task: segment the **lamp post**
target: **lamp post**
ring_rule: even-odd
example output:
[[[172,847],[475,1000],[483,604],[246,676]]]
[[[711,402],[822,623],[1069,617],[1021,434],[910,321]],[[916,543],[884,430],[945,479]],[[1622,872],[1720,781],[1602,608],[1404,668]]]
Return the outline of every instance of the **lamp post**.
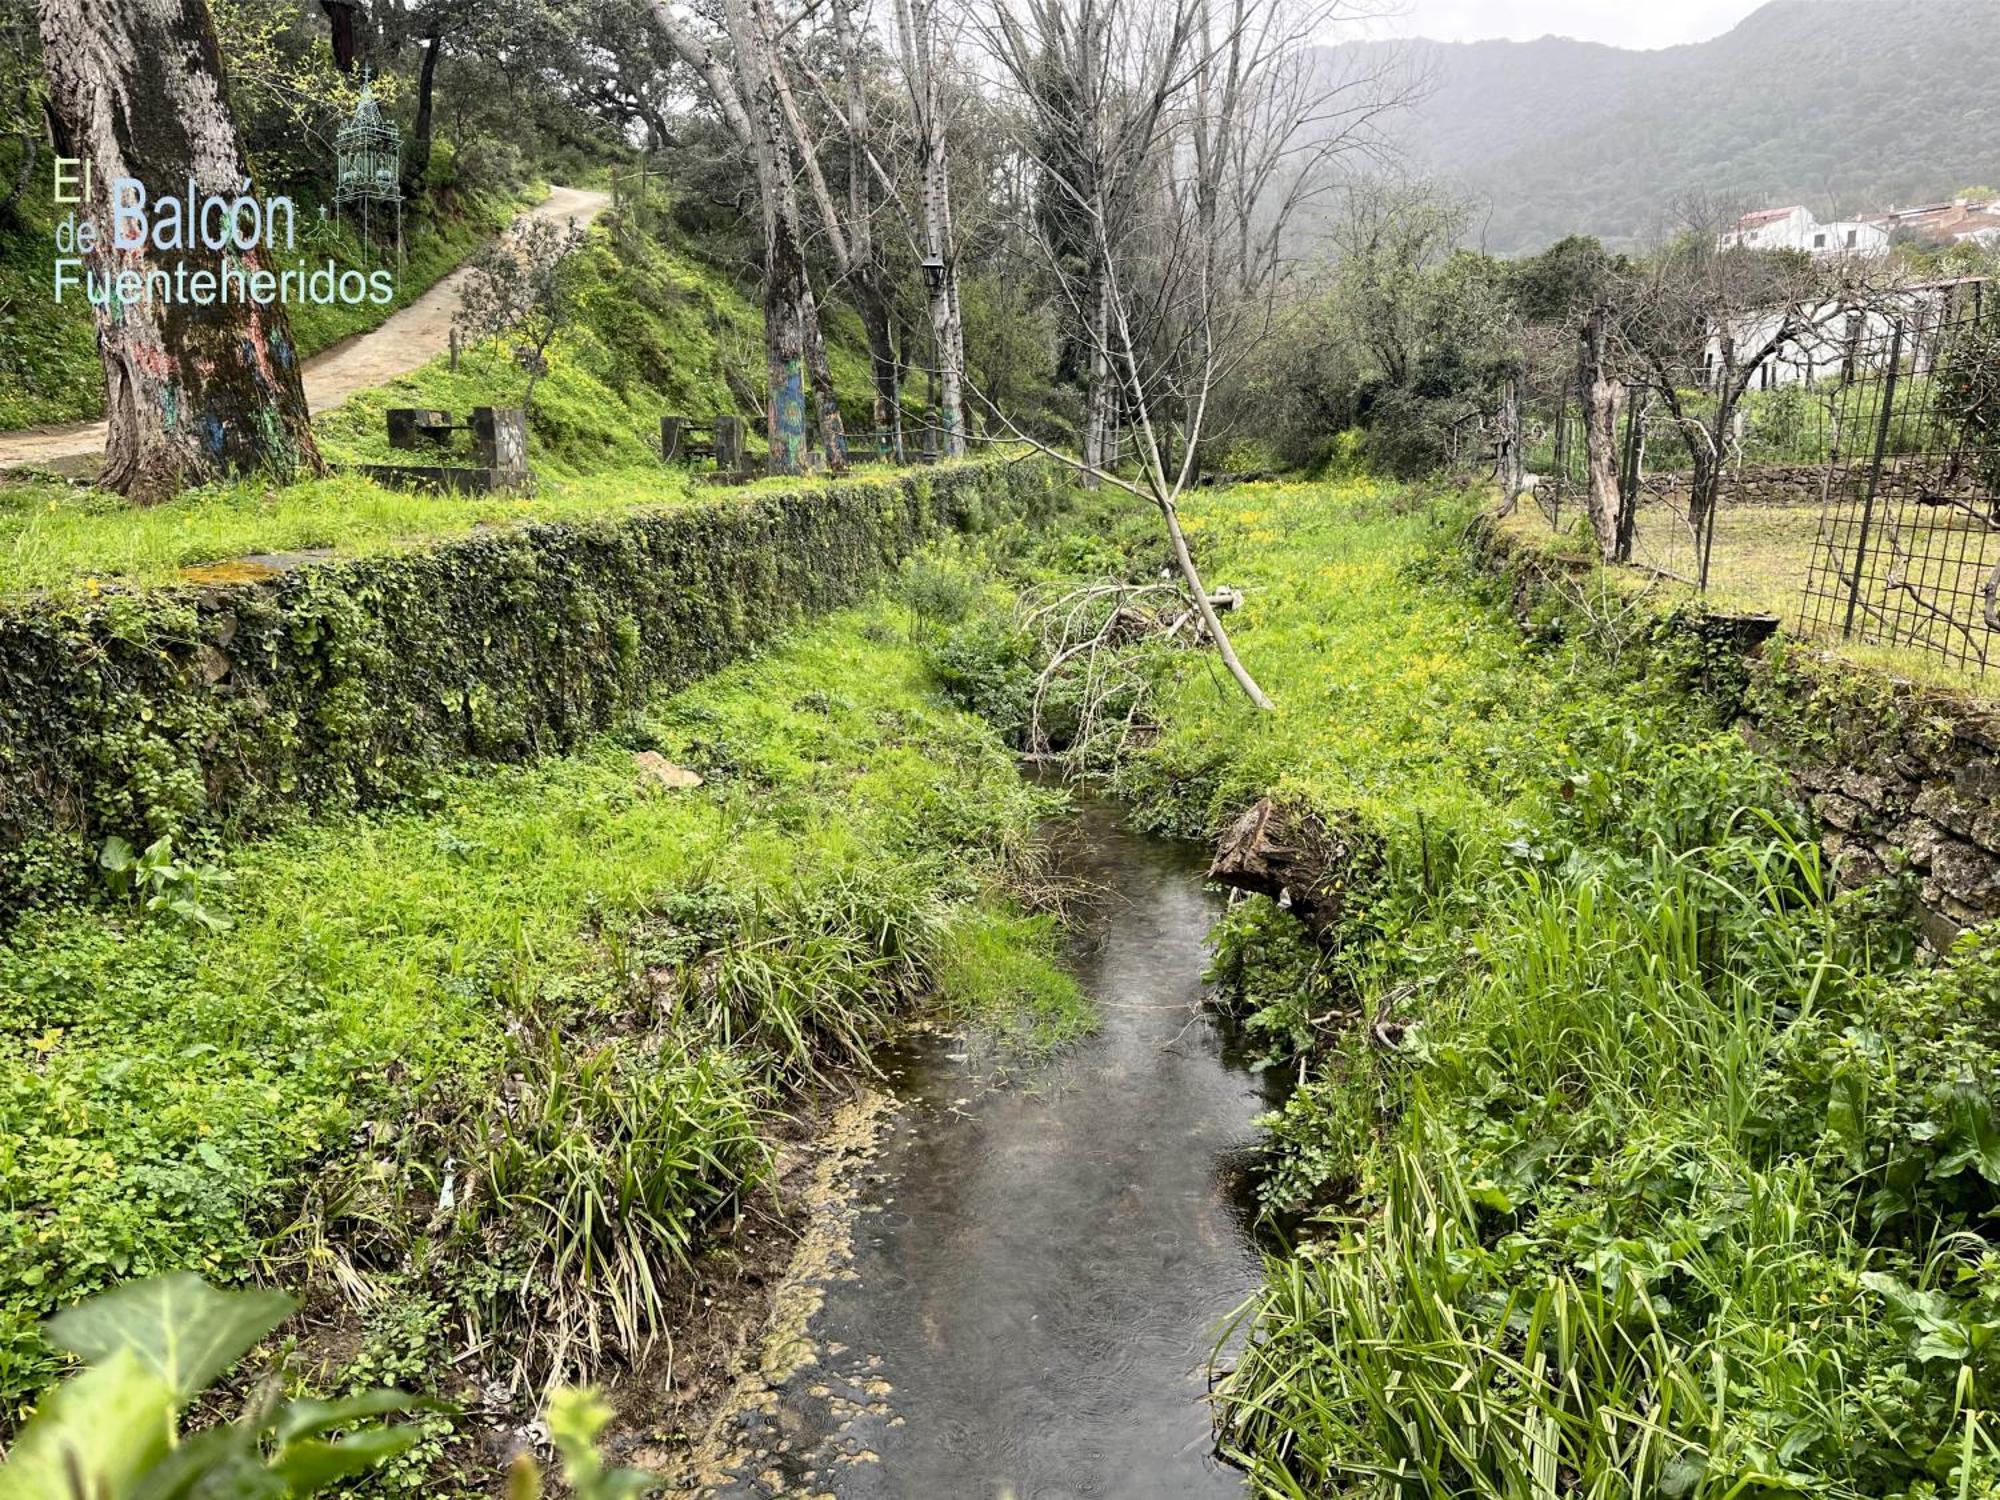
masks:
[[[928,374],[928,402],[929,410],[923,451],[927,461],[935,460],[938,450],[938,436],[940,423],[939,398],[940,384],[938,322],[933,310],[928,318],[931,334],[931,359]],[[920,262],[927,290],[933,300],[943,291],[946,275],[946,262],[935,250]]]

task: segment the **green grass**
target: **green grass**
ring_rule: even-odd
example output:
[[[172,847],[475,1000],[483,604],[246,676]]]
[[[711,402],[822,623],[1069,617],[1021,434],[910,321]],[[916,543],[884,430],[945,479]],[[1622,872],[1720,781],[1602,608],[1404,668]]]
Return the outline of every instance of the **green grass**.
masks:
[[[1020,912],[1009,894],[1034,867],[1033,828],[1055,799],[1021,781],[990,729],[938,700],[919,656],[880,605],[841,616],[764,658],[658,702],[637,722],[577,757],[462,776],[407,813],[333,819],[239,851],[216,873],[169,865],[149,884],[161,902],[33,913],[0,940],[7,1059],[0,1113],[6,1277],[0,1303],[0,1390],[17,1403],[55,1370],[33,1327],[37,1316],[122,1278],[186,1267],[226,1281],[256,1271],[346,1295],[368,1327],[367,1375],[431,1381],[466,1321],[540,1374],[659,1331],[663,1275],[763,1172],[774,1110],[926,1006],[1045,1045],[1088,1026],[1081,994],[1053,967],[1053,928]],[[633,762],[635,748],[654,749],[708,778],[693,792],[653,787]]]
[[[1266,1202],[1299,1236],[1243,1310],[1219,1391],[1222,1438],[1262,1495],[1723,1500],[1801,1493],[1844,1500],[2000,1495],[2000,1257],[1990,1227],[2000,1207],[2000,948],[1988,933],[1933,969],[1918,965],[1901,886],[1837,892],[1783,776],[1686,693],[1670,650],[1614,664],[1557,619],[1525,641],[1449,544],[1467,503],[1360,484],[1244,488],[1191,503],[1192,536],[1210,581],[1247,590],[1232,635],[1279,710],[1255,715],[1202,654],[1153,650],[1137,657],[1158,726],[1106,767],[1156,823],[1204,831],[1265,792],[1379,839],[1380,865],[1351,871],[1350,906],[1323,952],[1266,899],[1238,904],[1219,930],[1216,972],[1255,1045],[1300,1084],[1271,1118]],[[1156,523],[1108,503],[1095,536],[1072,535],[1031,561],[1046,590],[1108,572],[1157,576]],[[941,650],[961,686],[1003,705],[1006,651],[978,626]]]
[[[1996,691],[1991,675],[1953,665],[1925,650],[1840,639],[1837,619],[1831,628],[1806,629],[1804,590],[1810,572],[1826,567],[1819,541],[1822,519],[1816,505],[1726,505],[1717,512],[1710,562],[1710,587],[1704,596],[1688,581],[1699,574],[1699,558],[1683,522],[1661,505],[1641,509],[1634,550],[1635,568],[1595,568],[1590,574],[1593,584],[1626,599],[1645,598],[1647,607],[1664,616],[1679,607],[1700,604],[1721,612],[1770,614],[1781,620],[1784,630],[1812,647],[1863,667],[1974,698],[1991,698]],[[1579,557],[1589,555],[1582,509],[1566,510],[1562,537],[1552,534],[1545,514],[1533,504],[1522,504],[1502,525],[1507,533],[1528,545]],[[1943,558],[1917,568],[1912,580],[1932,587],[1957,583]]]
[[[683,504],[698,489],[689,470],[658,463],[659,416],[738,410],[761,389],[761,315],[733,286],[697,263],[620,231],[615,223],[591,243],[576,332],[554,350],[551,372],[537,386],[529,452],[539,482],[532,497],[439,498],[389,490],[337,470],[347,464],[407,460],[387,448],[383,414],[390,406],[425,405],[463,413],[475,405],[519,402],[523,377],[502,353],[487,348],[467,352],[454,372],[444,358],[351,400],[317,424],[333,476],[286,486],[261,481],[209,486],[146,510],[70,484],[29,480],[0,484],[0,593],[171,584],[187,568],[263,553],[326,549],[346,556],[417,546],[497,523],[575,520],[638,506]],[[864,357],[836,344],[851,386],[867,391]]]

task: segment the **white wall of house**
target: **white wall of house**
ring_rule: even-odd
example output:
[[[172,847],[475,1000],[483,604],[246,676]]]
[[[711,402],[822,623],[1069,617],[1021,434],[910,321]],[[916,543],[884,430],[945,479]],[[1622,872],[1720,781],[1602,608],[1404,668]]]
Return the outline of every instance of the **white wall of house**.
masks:
[[[1808,230],[1806,250],[1816,258],[1828,259],[1844,257],[1869,258],[1886,254],[1889,248],[1890,237],[1888,229],[1882,223],[1863,220],[1843,220],[1816,224]]]
[[[1780,217],[1757,217],[1755,222],[1740,221],[1736,229],[1724,238],[1730,243],[1758,250],[1794,250],[1809,251],[1815,221],[1812,214],[1802,206],[1793,206]]]
[[[1811,386],[1838,379],[1851,349],[1857,374],[1875,373],[1886,364],[1890,335],[1900,321],[1907,332],[1932,326],[1953,307],[1954,285],[1943,283],[1908,287],[1894,293],[1892,302],[1859,310],[1831,300],[1812,309],[1811,327],[1770,354],[1751,375],[1750,389],[1771,389],[1794,385]],[[1744,314],[1730,323],[1737,361],[1745,361],[1771,340],[1784,318],[1779,311]],[[1712,331],[1705,345],[1704,366],[1711,384],[1719,373],[1722,345],[1720,331]],[[1914,361],[1904,367],[1925,374],[1935,350],[1933,339],[1916,338]]]

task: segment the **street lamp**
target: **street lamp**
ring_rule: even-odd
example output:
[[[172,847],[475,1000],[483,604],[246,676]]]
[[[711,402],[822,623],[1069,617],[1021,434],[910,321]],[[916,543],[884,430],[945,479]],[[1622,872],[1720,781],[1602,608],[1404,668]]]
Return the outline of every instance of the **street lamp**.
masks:
[[[931,367],[929,371],[929,409],[925,430],[924,453],[927,462],[936,458],[940,413],[939,406],[940,384],[938,323],[934,312],[929,320],[931,327]],[[933,252],[922,260],[921,267],[927,289],[934,298],[945,289],[946,263],[940,254]]]

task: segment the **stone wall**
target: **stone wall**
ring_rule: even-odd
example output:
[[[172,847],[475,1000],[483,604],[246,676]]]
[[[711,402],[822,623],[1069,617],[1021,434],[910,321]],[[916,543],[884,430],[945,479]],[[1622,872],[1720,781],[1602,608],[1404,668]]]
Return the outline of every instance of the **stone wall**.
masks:
[[[1670,616],[1658,625],[1662,646],[1688,636],[1705,643],[1711,661],[1696,684],[1734,710],[1738,731],[1781,764],[1818,817],[1822,844],[1837,882],[1850,889],[1887,877],[1909,877],[1927,941],[1941,952],[1969,926],[2000,920],[2000,707],[1911,683],[1821,653],[1786,637],[1715,629],[1718,616]],[[1514,610],[1523,619],[1543,601],[1565,597],[1576,589],[1566,561],[1546,557],[1529,544],[1485,524],[1475,530],[1475,543],[1489,566],[1509,581]],[[1740,659],[1730,641],[1759,641]],[[1675,655],[1662,649],[1655,654],[1664,671]]]
[[[1905,872],[1913,879],[1928,941],[1942,951],[1967,927],[2000,919],[2000,711],[1904,683],[1782,643],[1753,661],[1739,728],[1785,763],[1821,821],[1822,843],[1841,885],[1853,887]]]
[[[1825,465],[1761,465],[1728,472],[1723,479],[1721,497],[1722,505],[1819,505],[1824,493],[1827,473]],[[1689,476],[1684,472],[1646,473],[1641,480],[1642,495],[1649,500],[1669,500],[1684,508],[1688,496]]]
[[[255,581],[193,580],[181,587],[0,600],[0,914],[82,890],[98,852],[113,834],[138,847],[167,834],[177,849],[207,850],[264,831],[301,811],[383,806],[421,792],[435,775],[469,761],[511,761],[566,751],[633,711],[653,693],[699,679],[806,619],[853,602],[927,541],[1057,505],[1067,482],[1051,465],[999,459],[863,476],[809,488],[726,494],[705,503],[615,512],[594,520],[493,528],[410,552],[329,560],[285,571],[251,568]]]

